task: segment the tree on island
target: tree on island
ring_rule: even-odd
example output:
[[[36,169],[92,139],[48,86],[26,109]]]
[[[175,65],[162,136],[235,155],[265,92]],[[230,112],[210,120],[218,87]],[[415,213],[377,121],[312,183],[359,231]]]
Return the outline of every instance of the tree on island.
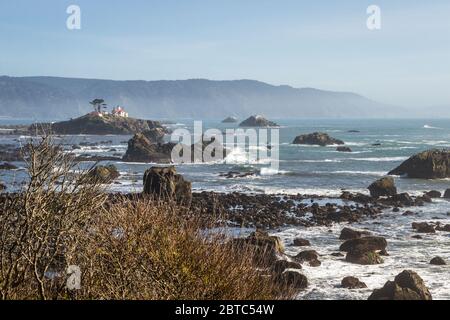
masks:
[[[102,108],[103,109],[106,109],[107,104],[106,104],[104,99],[94,99],[93,101],[89,102],[94,108],[94,111],[101,113]]]

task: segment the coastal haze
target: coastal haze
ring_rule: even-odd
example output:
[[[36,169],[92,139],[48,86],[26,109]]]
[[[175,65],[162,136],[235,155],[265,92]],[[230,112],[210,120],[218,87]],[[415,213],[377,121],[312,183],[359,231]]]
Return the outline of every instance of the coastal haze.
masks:
[[[121,81],[86,79],[47,77],[5,77],[0,77],[0,116],[15,118],[48,119],[52,120],[76,117],[91,111],[91,107],[87,102],[101,96],[108,104],[125,106],[132,116],[138,118],[188,118],[219,119],[231,115],[243,118],[252,114],[262,114],[274,118],[293,117],[297,118],[328,117],[346,118],[367,117],[407,117],[412,115],[404,108],[389,106],[354,93],[328,91],[311,88],[297,89],[287,85],[277,86],[252,80],[216,81],[201,79],[170,81]]]

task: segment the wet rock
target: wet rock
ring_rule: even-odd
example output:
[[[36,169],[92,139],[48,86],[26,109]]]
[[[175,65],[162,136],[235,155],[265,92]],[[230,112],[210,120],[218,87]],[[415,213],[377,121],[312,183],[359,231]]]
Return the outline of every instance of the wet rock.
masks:
[[[328,134],[319,132],[314,132],[314,133],[302,135],[298,136],[294,139],[293,144],[314,145],[324,146],[331,145],[343,145],[344,143],[342,140],[336,139],[329,136]]]
[[[444,198],[446,199],[450,199],[450,189],[446,189],[445,193],[444,194]]]
[[[423,239],[423,237],[419,235],[413,235],[412,238],[416,239],[420,239],[418,240]]]
[[[379,289],[375,289],[368,299],[371,300],[432,300],[432,296],[421,277],[415,272],[410,270],[409,270],[405,270],[395,277],[394,281],[387,281],[383,288]]]
[[[342,257],[345,255],[339,252],[334,252],[336,253],[331,253],[331,256],[338,257]]]
[[[413,156],[404,162],[398,167],[389,173],[391,175],[405,175],[410,178],[433,179],[438,179],[450,177],[450,150],[436,150],[431,150],[420,153]]]
[[[360,238],[364,235],[370,235],[370,232],[366,231],[362,231],[356,230],[346,227],[342,229],[339,239],[342,240],[348,240],[353,239]]]
[[[412,224],[412,228],[417,231],[415,232],[422,233],[435,233],[435,229],[432,225],[425,222],[413,222]]]
[[[3,191],[7,189],[6,185],[0,182],[0,191]]]
[[[110,165],[106,166],[99,165],[91,169],[88,173],[88,177],[98,183],[108,184],[109,183],[116,179],[120,176],[120,174],[117,169],[114,165]]]
[[[446,263],[444,259],[440,257],[434,257],[430,262],[430,264],[435,265],[446,265]]]
[[[336,150],[336,151],[341,152],[352,152],[352,149],[349,147],[339,146],[341,147],[337,147]]]
[[[356,289],[367,288],[367,285],[363,282],[361,282],[358,278],[350,276],[347,276],[349,277],[345,277],[341,282],[341,286],[344,288],[351,289]]]
[[[296,260],[302,263],[304,262],[308,262],[310,266],[315,267],[317,267],[321,265],[321,263],[318,258],[319,257],[318,253],[314,250],[306,250],[301,252],[293,258]]]
[[[371,184],[368,188],[370,192],[371,196],[377,198],[383,196],[392,196],[397,194],[397,189],[395,185],[394,179],[391,177],[385,177],[378,180]]]
[[[280,287],[281,291],[284,291],[291,288],[293,289],[300,290],[306,289],[308,285],[308,281],[306,276],[301,273],[300,271],[294,270],[287,270],[282,273],[278,275],[275,277],[275,281],[277,282]]]
[[[434,190],[428,192],[425,194],[431,198],[440,198],[442,196],[441,192]]]
[[[349,130],[346,132],[351,133],[360,133],[360,131],[358,130]]]
[[[304,239],[300,238],[297,238],[293,240],[293,245],[296,246],[309,246],[311,245],[309,240]]]
[[[450,224],[447,224],[443,226],[442,225],[438,225],[436,228],[437,232],[438,231],[450,232]]]
[[[365,265],[372,265],[381,264],[384,262],[382,258],[381,259],[380,254],[375,251],[370,251],[366,252],[362,252],[364,253],[356,252],[348,252],[345,259],[348,262],[356,264]]]
[[[282,273],[287,269],[302,269],[302,267],[300,263],[294,261],[282,260],[277,260],[273,265],[271,269],[274,272],[277,274],[281,274]]]
[[[255,176],[257,174],[254,172],[242,172],[234,171],[228,171],[230,172],[218,174],[221,177],[223,177],[228,179],[243,178],[251,176]]]
[[[366,265],[378,264],[383,263],[383,259],[380,256],[378,252],[385,250],[387,246],[387,242],[385,238],[381,237],[373,236],[369,236],[365,237],[359,238],[345,241],[340,247],[340,251],[347,252],[346,259],[348,262]]]
[[[268,120],[262,116],[260,115],[254,115],[256,116],[251,116],[239,124],[240,127],[279,127],[277,126],[279,125],[274,122]]]
[[[0,166],[0,170],[14,170],[18,169],[17,166],[14,165],[10,163],[6,162],[5,163],[1,163]]]
[[[177,174],[175,167],[171,166],[172,167],[153,167],[145,171],[143,180],[144,188],[143,193],[151,195],[163,200],[174,200],[180,203],[187,204],[191,203],[192,193],[192,189],[191,182],[184,179],[182,175]]]
[[[404,206],[412,206],[416,203],[415,202],[408,193],[400,193],[402,194],[397,194],[393,195],[390,199],[395,202],[400,204]]]
[[[415,213],[411,211],[406,211],[401,215],[404,216],[411,216],[415,215]]]

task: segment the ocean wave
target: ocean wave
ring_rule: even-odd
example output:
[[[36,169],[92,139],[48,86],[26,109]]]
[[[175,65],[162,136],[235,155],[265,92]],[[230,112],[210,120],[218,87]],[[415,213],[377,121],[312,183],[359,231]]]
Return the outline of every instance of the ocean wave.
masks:
[[[386,172],[382,171],[347,171],[343,170],[341,171],[332,171],[328,173],[332,173],[339,174],[358,175],[362,175],[379,176],[385,176],[386,174]]]
[[[439,130],[443,129],[443,128],[431,126],[432,125],[425,124],[423,127],[423,128],[428,129],[439,129]]]
[[[288,174],[291,172],[289,171],[276,169],[270,168],[261,168],[259,172],[262,176],[280,175]]]
[[[293,162],[308,163],[338,163],[342,162],[342,160],[336,159],[320,159],[316,160],[293,160]]]

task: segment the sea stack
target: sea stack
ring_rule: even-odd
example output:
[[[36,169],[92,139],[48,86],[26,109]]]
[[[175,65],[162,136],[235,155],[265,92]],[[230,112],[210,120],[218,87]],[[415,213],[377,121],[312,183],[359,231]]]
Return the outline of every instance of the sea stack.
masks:
[[[225,118],[222,122],[223,123],[235,123],[237,122],[237,118],[235,117],[229,117]]]
[[[424,151],[411,157],[389,173],[389,175],[401,175],[409,178],[430,179],[441,179],[450,177],[450,149],[439,150],[435,149],[435,150]]]
[[[344,145],[344,141],[330,137],[327,133],[317,132],[313,132],[315,133],[300,135],[298,136],[294,139],[293,144],[310,145],[317,145],[321,146],[334,145]]]
[[[242,127],[279,127],[277,126],[279,125],[274,122],[268,120],[262,116],[260,115],[256,115],[248,118],[242,122],[241,122],[239,126]]]

